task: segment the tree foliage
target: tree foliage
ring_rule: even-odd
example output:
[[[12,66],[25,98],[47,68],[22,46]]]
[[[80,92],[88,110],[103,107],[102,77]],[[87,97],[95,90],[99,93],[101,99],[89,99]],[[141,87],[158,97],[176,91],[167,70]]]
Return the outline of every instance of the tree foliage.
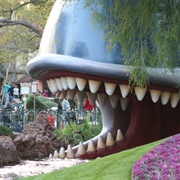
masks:
[[[1,0],[0,3],[0,64],[9,61],[17,60],[18,61],[23,60],[27,60],[31,54],[31,59],[36,54],[39,47],[40,40],[42,35],[45,24],[50,11],[55,0],[8,0],[10,1],[5,0]]]
[[[152,68],[157,67],[163,67],[165,71],[166,69],[171,71],[179,65],[180,57],[180,0],[171,0],[167,1],[147,0],[138,1],[130,0],[115,0],[111,1],[97,0],[88,0],[86,3],[86,8],[92,7],[91,8],[94,12],[92,17],[93,21],[99,21],[103,26],[106,32],[106,36],[105,37],[109,43],[108,44],[108,48],[117,47],[119,43],[121,46],[121,51],[123,58],[125,64],[131,66],[130,70],[131,74],[130,81],[133,82],[137,85],[142,86],[148,83],[148,75],[146,67]],[[99,6],[105,7],[105,13],[103,14],[99,12]]]

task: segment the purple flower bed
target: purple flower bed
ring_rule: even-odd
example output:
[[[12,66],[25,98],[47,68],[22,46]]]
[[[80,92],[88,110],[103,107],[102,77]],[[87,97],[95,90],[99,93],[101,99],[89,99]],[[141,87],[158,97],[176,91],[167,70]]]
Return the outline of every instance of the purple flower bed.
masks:
[[[152,150],[150,151],[134,164],[132,170],[132,174],[133,180],[180,180],[180,134],[178,134],[171,137]]]

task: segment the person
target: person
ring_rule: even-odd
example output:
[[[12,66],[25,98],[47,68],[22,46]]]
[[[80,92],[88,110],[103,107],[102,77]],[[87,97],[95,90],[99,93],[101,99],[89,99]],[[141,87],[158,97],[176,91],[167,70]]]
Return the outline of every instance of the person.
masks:
[[[9,90],[10,98],[10,103],[13,98],[13,89],[15,86],[12,82],[11,87]]]
[[[66,111],[64,112],[63,113],[61,117],[62,117],[62,119],[68,124],[66,125],[70,125],[71,120],[72,122],[76,122],[76,116],[74,110],[73,112],[69,110],[71,110],[71,109],[70,105],[68,101],[68,99],[67,101],[64,97],[64,99],[60,98],[59,104],[58,108],[62,108],[63,111]]]
[[[10,92],[9,91],[11,87],[8,83],[3,82],[3,86],[4,96],[4,104],[7,104],[5,103],[10,102]]]
[[[90,103],[88,98],[87,97],[84,103],[84,106],[85,110],[90,111],[91,110],[96,109],[96,103],[92,106]]]
[[[13,98],[18,99],[19,97],[19,89],[16,84],[15,87],[13,89]]]
[[[88,97],[87,97],[84,103],[84,107],[86,111],[93,111],[91,110],[96,109],[96,103],[93,105],[91,105],[89,100]],[[91,113],[89,113],[90,115],[90,121],[92,122],[93,121],[93,117]]]
[[[71,110],[75,110],[76,103],[75,103],[74,99],[68,99],[68,101],[70,105]]]
[[[6,102],[6,103],[3,108],[3,110],[13,110],[13,108],[10,102]]]
[[[46,87],[44,90],[43,96],[45,97],[49,97],[48,91]]]
[[[22,100],[21,102],[19,98],[15,99],[17,98],[13,98],[11,102],[12,106],[14,109],[15,110],[19,109],[20,107],[21,109]]]
[[[60,106],[61,106],[63,111],[69,111],[71,108],[69,103],[67,99],[66,101],[65,97],[64,99],[60,98]]]
[[[63,99],[59,98],[58,106],[58,110],[62,110],[62,100]]]
[[[11,121],[7,114],[8,114],[9,111],[13,111],[13,108],[10,102],[6,102],[6,103],[3,108],[2,111],[3,118],[3,122],[6,126],[10,127],[9,126],[11,122]]]
[[[48,117],[48,124],[52,124],[54,127],[54,118],[49,112]]]

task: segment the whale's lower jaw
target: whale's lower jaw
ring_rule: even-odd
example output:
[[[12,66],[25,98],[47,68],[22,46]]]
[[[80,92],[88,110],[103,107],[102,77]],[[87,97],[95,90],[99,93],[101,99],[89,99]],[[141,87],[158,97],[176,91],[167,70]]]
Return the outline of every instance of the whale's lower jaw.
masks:
[[[148,93],[140,103],[135,96],[130,99],[130,103],[125,111],[122,110],[119,103],[116,108],[112,108],[109,100],[107,101],[105,106],[101,108],[103,116],[103,129],[100,135],[96,137],[88,142],[83,143],[86,151],[80,151],[77,146],[73,148],[76,155],[76,157],[84,159],[93,159],[99,157],[101,157],[115,153],[138,146],[146,144],[169,136],[180,132],[179,117],[178,108],[172,109],[171,104],[163,105],[162,106],[161,102],[153,103],[149,94]],[[93,143],[92,147],[96,147],[91,149],[92,141]],[[108,117],[106,116],[108,113]]]
[[[110,81],[110,78],[103,76],[94,78],[94,76],[86,74],[75,73],[68,71],[61,71],[57,72],[51,71],[42,75],[43,79],[46,80],[50,89],[54,93],[59,93],[62,97],[68,94],[68,97],[72,99],[76,95],[79,101],[81,102],[86,92],[91,103],[94,104],[96,99],[98,102],[102,113],[103,127],[101,133],[96,137],[84,143],[80,142],[78,146],[72,148],[69,146],[66,152],[66,158],[72,158],[77,157],[83,159],[92,159],[105,156],[148,143],[173,135],[180,132],[180,108],[179,101],[180,95],[172,88],[164,87],[156,85],[154,89],[147,89],[136,87],[132,87],[128,86],[128,81],[118,79]]]

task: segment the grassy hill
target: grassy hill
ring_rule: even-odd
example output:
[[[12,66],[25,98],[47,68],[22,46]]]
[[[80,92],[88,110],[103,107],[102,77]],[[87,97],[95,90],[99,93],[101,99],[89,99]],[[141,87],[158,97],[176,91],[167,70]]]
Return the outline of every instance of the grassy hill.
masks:
[[[60,180],[131,180],[132,168],[133,164],[144,155],[149,151],[160,144],[160,143],[164,141],[165,140],[161,140],[142,146],[138,147],[128,150],[112,155],[103,158],[99,158],[90,162],[83,164],[78,165],[49,173],[31,177],[25,179],[29,180],[55,180],[53,179]]]

